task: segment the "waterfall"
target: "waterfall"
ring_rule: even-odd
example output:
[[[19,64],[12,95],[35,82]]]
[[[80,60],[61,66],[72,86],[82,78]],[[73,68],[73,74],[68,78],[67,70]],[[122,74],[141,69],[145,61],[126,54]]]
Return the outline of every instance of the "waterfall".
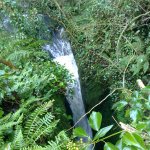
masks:
[[[70,106],[73,116],[73,120],[74,124],[85,114],[85,110],[81,92],[80,81],[79,82],[78,68],[75,61],[71,48],[70,43],[63,37],[64,33],[65,33],[63,28],[62,28],[57,31],[53,33],[52,45],[45,45],[43,48],[48,51],[51,57],[53,57],[53,60],[66,68],[73,76],[74,82],[72,83],[68,83],[68,86],[66,94],[66,98]],[[91,138],[92,136],[92,131],[88,123],[87,117],[86,116],[79,122],[78,122],[76,126],[79,126],[83,128]],[[70,93],[70,88],[73,92],[73,94]],[[87,139],[82,139],[86,142]]]
[[[70,43],[67,40],[64,36],[65,33],[63,28],[62,28],[57,31],[53,32],[52,39],[52,44],[43,46],[43,49],[49,52],[50,56],[52,57],[54,61],[65,67],[73,76],[74,82],[72,83],[68,83],[67,91],[66,94],[66,98],[70,106],[73,116],[73,120],[74,124],[85,114],[85,110],[81,92],[80,81],[79,82],[78,68],[77,66],[72,52]],[[85,116],[77,123],[76,127],[82,127],[91,138],[92,138],[92,131],[88,123],[87,117]],[[4,17],[2,23],[0,23],[0,26],[2,26],[4,27],[6,31],[11,32],[15,29],[16,30],[12,25],[9,17]],[[50,19],[43,15],[43,20],[46,25],[50,22]],[[86,138],[82,139],[86,142],[87,140]],[[68,91],[72,90],[72,94]],[[41,16],[42,18],[42,15],[38,15]],[[24,16],[26,15],[25,13]]]

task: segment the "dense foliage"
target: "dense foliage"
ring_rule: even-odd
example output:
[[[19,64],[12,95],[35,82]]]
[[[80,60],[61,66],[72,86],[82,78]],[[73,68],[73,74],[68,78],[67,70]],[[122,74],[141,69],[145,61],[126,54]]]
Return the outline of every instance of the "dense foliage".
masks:
[[[150,0],[67,0],[2,0],[0,3],[0,13],[1,23],[0,54],[0,144],[3,149],[53,149],[65,149],[69,150],[80,149],[84,149],[89,144],[95,144],[101,142],[105,143],[104,149],[107,150],[127,149],[132,150],[146,150],[150,149],[150,90],[149,86],[150,82],[150,27]],[[86,92],[85,98],[91,107],[100,100],[95,98],[93,93],[98,95],[99,89],[101,92],[115,90],[111,95],[114,105],[112,106],[119,125],[122,130],[107,136],[106,133],[114,126],[101,127],[102,116],[101,113],[95,112],[91,113],[89,120],[89,124],[96,133],[91,140],[88,136],[89,142],[85,144],[81,141],[75,142],[71,139],[74,137],[88,137],[83,129],[79,128],[75,129],[72,136],[69,136],[63,131],[70,126],[65,111],[64,102],[64,98],[67,82],[71,82],[71,77],[65,69],[50,60],[48,54],[41,49],[42,45],[51,41],[51,37],[53,30],[57,30],[58,26],[63,26],[68,34],[68,38],[70,39],[80,71],[82,82]],[[141,78],[147,86],[139,91],[135,83],[138,78]],[[109,138],[120,134],[117,144],[108,142]],[[94,98],[90,98],[90,93]],[[96,101],[90,101],[91,99]]]
[[[64,107],[64,96],[67,82],[71,79],[71,77],[66,70],[50,61],[47,53],[41,50],[41,45],[43,42],[32,39],[24,38],[23,39],[12,37],[3,32],[1,32],[5,38],[1,38],[1,43],[2,47],[1,51],[0,78],[0,109],[0,129],[0,144],[2,149],[5,149],[7,147],[11,147],[11,149],[18,149],[37,146],[38,145],[44,145],[56,135],[65,127],[68,128],[70,124],[66,124],[67,118]],[[55,101],[53,100],[59,93],[60,97],[55,98]],[[63,121],[59,121],[64,114]]]

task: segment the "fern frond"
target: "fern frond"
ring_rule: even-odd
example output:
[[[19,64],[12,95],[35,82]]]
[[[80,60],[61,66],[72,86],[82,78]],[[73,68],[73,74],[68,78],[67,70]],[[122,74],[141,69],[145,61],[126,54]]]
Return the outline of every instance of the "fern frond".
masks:
[[[51,141],[49,144],[49,146],[47,146],[46,145],[45,150],[62,150],[60,144],[59,146],[60,142],[59,144],[55,141]]]
[[[47,142],[50,144],[44,148],[46,149],[44,150],[59,150],[66,149],[66,147],[67,143],[71,140],[69,138],[64,131],[62,131],[55,137],[55,141],[51,141]]]
[[[33,97],[30,97],[26,102],[21,105],[22,108],[26,108],[30,105],[35,102],[37,102],[43,99],[39,98]]]
[[[0,126],[0,130],[1,132],[10,128],[13,127],[13,126],[19,124],[16,122],[10,122],[6,123]]]
[[[38,131],[37,129],[34,135],[33,133],[33,136],[30,138],[34,140],[34,143],[36,141],[42,136],[50,134],[56,126],[58,122],[58,120],[57,120],[55,121],[54,121],[46,125],[43,124],[41,127],[40,129],[39,127]]]
[[[12,114],[11,113],[7,115],[0,119],[0,131],[1,133],[6,130],[18,124],[22,121],[23,117],[23,114],[21,114],[21,109],[18,110],[18,111]]]
[[[27,147],[20,149],[21,150],[44,150],[46,149],[40,146],[36,145],[37,146]]]
[[[31,52],[26,50],[16,50],[18,51],[13,51],[13,53],[12,53],[9,55],[8,55],[7,59],[13,61],[14,62],[18,62],[23,59],[31,57],[30,56]]]
[[[21,107],[20,109],[19,109],[14,113],[12,114],[11,119],[13,121],[21,122],[22,118],[23,118],[23,114],[21,114],[23,110],[22,109]]]
[[[11,150],[11,143],[7,143],[9,144],[5,144],[2,150]]]
[[[18,124],[22,121],[23,115],[21,115],[17,121],[10,121],[6,123],[0,125],[0,131],[3,132],[3,131],[8,129]]]
[[[29,117],[25,126],[24,136],[27,142],[28,143],[32,143],[36,141],[43,135],[45,135],[51,132],[52,130],[56,125],[58,121],[54,121],[52,124],[52,120],[54,117],[51,113],[47,113],[48,109],[52,106],[53,102],[54,101],[50,101],[46,103],[45,103],[34,111]]]
[[[33,131],[33,127],[35,126],[36,122],[38,122],[40,118],[39,117],[39,116],[45,114],[43,113],[47,113],[46,112],[52,105],[52,101],[47,102],[49,103],[44,103],[43,105],[38,108],[36,108],[36,110],[32,113],[31,114],[28,120],[27,121],[25,128],[26,129],[25,132],[24,131],[26,137],[28,138],[31,134]]]
[[[10,113],[0,119],[0,125],[5,123],[8,122],[8,121],[11,117],[12,114]]]
[[[0,145],[3,145],[4,143],[3,135],[2,135],[0,131]]]
[[[22,109],[17,110],[15,113],[10,113],[0,119],[0,126],[1,124],[4,124],[10,121],[17,121],[19,118],[21,119],[22,117],[21,116],[22,116],[21,113],[22,113]],[[20,117],[21,117],[21,118]]]
[[[25,146],[23,145],[25,145],[23,136],[22,131],[20,126],[17,126],[17,128],[15,132],[14,139],[12,145],[12,149],[20,149],[21,148]]]

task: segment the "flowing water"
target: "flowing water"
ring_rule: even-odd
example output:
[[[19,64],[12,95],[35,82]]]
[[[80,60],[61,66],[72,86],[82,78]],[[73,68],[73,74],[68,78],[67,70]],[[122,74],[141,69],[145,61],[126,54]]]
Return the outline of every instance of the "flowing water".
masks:
[[[53,57],[53,60],[66,68],[73,76],[74,82],[72,83],[68,83],[68,86],[66,94],[66,98],[70,106],[73,116],[73,120],[74,124],[85,114],[85,110],[81,92],[80,81],[79,82],[78,68],[75,61],[71,48],[70,43],[63,37],[64,33],[64,29],[62,27],[61,29],[53,34],[53,40],[51,45],[46,45],[45,44],[44,49],[48,51],[51,57]],[[76,126],[79,126],[83,128],[91,138],[92,136],[92,131],[88,123],[86,115],[82,120],[78,122]],[[70,90],[71,89],[73,93],[72,94],[69,92]],[[86,141],[88,139],[82,139]]]

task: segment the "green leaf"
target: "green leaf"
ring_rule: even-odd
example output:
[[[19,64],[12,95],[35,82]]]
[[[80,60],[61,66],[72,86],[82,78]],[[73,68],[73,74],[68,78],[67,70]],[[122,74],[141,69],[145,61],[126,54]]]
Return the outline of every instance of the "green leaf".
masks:
[[[150,95],[150,87],[148,86],[147,86],[141,90],[143,94]]]
[[[129,103],[124,100],[121,101],[118,101],[118,102],[114,104],[112,108],[114,109],[115,108],[119,111],[120,111]]]
[[[135,98],[139,98],[139,91],[135,91],[134,90],[133,95]]]
[[[136,124],[136,128],[137,130],[141,130],[141,131],[145,129],[146,129],[147,125],[147,122],[138,122],[138,124]]]
[[[119,150],[116,146],[108,142],[106,144],[105,142],[104,149],[105,150]]]
[[[79,137],[88,137],[88,136],[84,129],[80,127],[78,127],[74,129],[73,132],[74,136]]]
[[[149,62],[148,61],[144,63],[143,68],[144,73],[146,73],[149,68]]]
[[[124,146],[124,143],[122,142],[122,138],[121,140],[117,141],[116,146],[119,150],[122,150]]]
[[[140,64],[141,64],[147,60],[147,56],[142,54],[143,55],[139,55],[137,58],[137,63]]]
[[[125,132],[122,139],[123,139],[123,141],[126,145],[133,146],[137,147],[143,150],[146,150],[146,146],[145,148],[144,142],[141,136],[135,133],[133,133]]]
[[[112,125],[105,127],[99,130],[96,134],[94,138],[94,140],[96,140],[106,135],[106,133],[114,126]]]
[[[5,73],[5,71],[4,70],[0,70],[0,75],[4,75]]]
[[[140,119],[141,116],[139,110],[135,109],[133,110],[131,110],[130,113],[130,118],[135,122]]]
[[[147,46],[146,53],[146,54],[150,54],[150,45],[148,48]]]
[[[4,112],[1,107],[0,109],[0,118],[3,116]]]
[[[138,149],[132,146],[127,146],[122,149],[124,150],[136,150]],[[120,150],[120,149],[119,148],[119,150]]]
[[[91,128],[97,131],[100,129],[101,124],[102,120],[102,116],[101,113],[97,112],[94,112],[94,110],[90,116],[89,121],[89,125],[90,123]]]

